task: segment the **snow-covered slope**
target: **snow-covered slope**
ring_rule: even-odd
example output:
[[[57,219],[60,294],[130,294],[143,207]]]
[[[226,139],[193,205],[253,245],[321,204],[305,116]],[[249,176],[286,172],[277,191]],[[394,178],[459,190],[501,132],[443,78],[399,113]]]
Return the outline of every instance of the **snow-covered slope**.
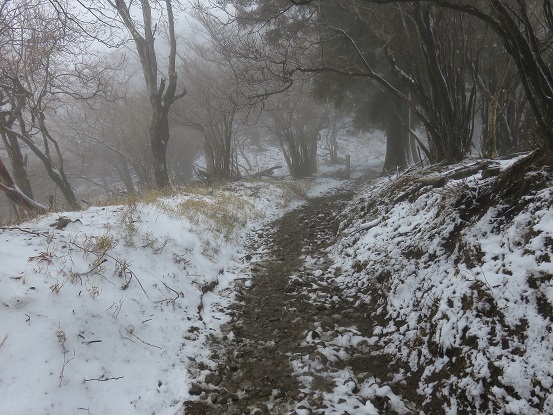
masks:
[[[221,309],[230,301],[228,287],[231,281],[244,275],[240,257],[248,231],[265,223],[299,201],[299,185],[262,182],[245,182],[207,194],[185,194],[163,198],[151,203],[131,203],[121,206],[96,207],[83,211],[63,214],[71,222],[59,230],[50,225],[57,223],[58,215],[51,215],[0,232],[0,314],[0,414],[123,414],[140,413],[175,414],[187,397],[190,380],[186,369],[188,360],[201,360],[206,352],[204,341],[227,318]]]
[[[335,281],[345,289],[345,295],[358,298],[357,304],[371,304],[366,318],[374,321],[373,342],[398,362],[394,370],[417,387],[425,413],[456,413],[531,414],[553,413],[553,326],[553,172],[550,153],[523,159],[497,162],[502,172],[498,177],[483,179],[479,170],[485,163],[470,160],[458,166],[427,169],[398,177],[380,179],[362,193],[343,216],[342,239],[333,249]]]

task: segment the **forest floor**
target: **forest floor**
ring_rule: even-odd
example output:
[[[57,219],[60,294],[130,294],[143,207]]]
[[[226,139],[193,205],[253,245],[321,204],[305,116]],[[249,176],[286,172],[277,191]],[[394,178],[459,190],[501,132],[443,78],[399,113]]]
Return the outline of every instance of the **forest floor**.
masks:
[[[246,283],[239,281],[235,303],[230,311],[231,321],[222,328],[223,337],[213,337],[210,344],[214,366],[201,365],[194,367],[204,380],[195,384],[189,392],[199,400],[185,402],[186,415],[209,414],[309,414],[386,413],[389,408],[394,413],[406,413],[417,407],[416,385],[409,385],[400,377],[394,376],[394,363],[374,345],[370,345],[374,321],[367,318],[367,303],[363,307],[355,306],[354,299],[344,295],[340,286],[329,284],[319,277],[331,264],[327,249],[336,242],[339,222],[338,217],[354,195],[354,190],[343,190],[333,194],[312,198],[304,205],[286,214],[264,230],[259,231],[246,259],[250,261],[253,278]],[[361,384],[370,378],[374,379],[375,399],[368,400],[359,394]],[[361,178],[365,183],[377,175],[373,173]],[[323,368],[325,373],[312,375],[311,371]],[[329,348],[330,353],[320,351]]]

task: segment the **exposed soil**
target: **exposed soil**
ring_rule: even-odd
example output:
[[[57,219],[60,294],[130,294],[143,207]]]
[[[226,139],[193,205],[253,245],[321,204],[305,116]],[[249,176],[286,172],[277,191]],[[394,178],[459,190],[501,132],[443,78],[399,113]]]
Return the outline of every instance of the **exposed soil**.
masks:
[[[356,386],[371,377],[378,379],[380,385],[389,385],[411,411],[419,408],[415,385],[405,378],[398,382],[392,378],[399,368],[367,343],[345,347],[340,352],[339,361],[330,361],[316,349],[328,340],[344,332],[344,328],[355,327],[360,336],[370,337],[374,321],[369,321],[368,305],[355,305],[341,294],[341,290],[332,284],[332,276],[321,277],[331,264],[324,250],[335,241],[337,230],[337,216],[354,193],[347,191],[333,195],[310,199],[307,204],[287,214],[258,235],[261,239],[250,251],[257,252],[262,244],[271,249],[259,259],[253,254],[251,265],[254,277],[248,286],[237,286],[236,302],[231,311],[232,321],[223,328],[224,338],[212,340],[211,348],[213,361],[218,362],[216,370],[212,370],[189,391],[199,399],[185,403],[184,414],[296,414],[302,409],[312,413],[345,413],[332,411],[321,395],[335,387],[335,379],[327,376],[314,376],[310,389],[306,389],[293,372],[292,361],[304,359],[319,361],[329,372],[347,367],[353,375],[348,399],[353,398],[360,391]],[[385,397],[377,398],[371,403],[383,413],[396,413]],[[359,404],[363,405],[367,399],[358,397]],[[199,370],[208,370],[205,366],[200,365]]]

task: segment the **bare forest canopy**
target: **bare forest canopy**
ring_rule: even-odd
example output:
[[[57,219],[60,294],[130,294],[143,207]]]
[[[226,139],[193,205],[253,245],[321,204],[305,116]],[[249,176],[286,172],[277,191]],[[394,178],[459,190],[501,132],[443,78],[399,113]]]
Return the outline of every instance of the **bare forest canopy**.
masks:
[[[0,186],[15,218],[50,209],[79,209],[98,196],[136,195],[150,188],[167,188],[197,178],[228,180],[255,174],[247,150],[270,145],[280,149],[292,179],[316,173],[322,137],[326,140],[325,156],[333,163],[341,162],[340,137],[344,131],[383,130],[388,141],[384,172],[400,170],[422,163],[458,162],[470,155],[492,158],[524,150],[553,149],[553,0],[258,0],[196,1],[174,0],[141,1],[119,0],[11,0],[0,4]]]

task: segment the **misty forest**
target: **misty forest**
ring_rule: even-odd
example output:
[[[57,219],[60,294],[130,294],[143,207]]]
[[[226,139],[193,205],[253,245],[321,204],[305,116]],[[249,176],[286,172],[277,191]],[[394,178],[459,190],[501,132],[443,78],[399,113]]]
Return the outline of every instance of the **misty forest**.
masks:
[[[553,14],[553,0],[3,0],[0,5],[0,411],[5,414],[505,414],[553,414]]]

